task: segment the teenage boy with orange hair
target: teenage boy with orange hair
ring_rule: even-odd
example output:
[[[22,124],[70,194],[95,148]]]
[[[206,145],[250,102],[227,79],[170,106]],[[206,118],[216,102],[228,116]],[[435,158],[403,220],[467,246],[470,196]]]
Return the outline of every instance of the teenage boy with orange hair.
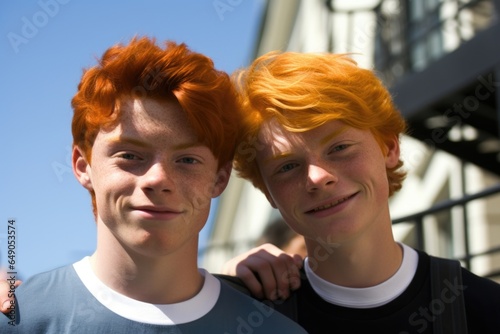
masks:
[[[297,271],[302,264],[271,245],[263,246],[240,256],[226,264],[225,273],[239,276],[256,296],[274,299],[278,296],[288,297],[290,287],[295,289],[292,298],[277,304],[293,303],[291,316],[310,333],[466,333],[498,333],[500,326],[500,285],[475,275],[450,260],[438,259],[393,240],[388,198],[401,188],[405,174],[400,157],[400,135],[406,131],[406,123],[394,105],[388,92],[372,71],[360,68],[347,55],[287,53],[269,53],[258,59],[247,69],[235,75],[245,114],[243,132],[244,138],[235,155],[235,169],[264,193],[273,207],[278,209],[289,227],[305,237],[307,253],[302,272]]]
[[[167,43],[163,49],[147,38],[135,38],[127,46],[117,45],[107,50],[98,64],[85,72],[72,102],[74,113],[72,129],[74,139],[72,161],[74,173],[79,182],[90,192],[97,226],[97,248],[93,254],[72,265],[34,276],[22,284],[16,291],[16,309],[0,322],[0,332],[37,333],[241,333],[305,333],[300,327],[281,314],[238,292],[197,266],[198,236],[208,217],[211,199],[221,194],[227,184],[239,129],[240,111],[233,87],[227,74],[216,70],[209,58],[189,50],[184,44]]]

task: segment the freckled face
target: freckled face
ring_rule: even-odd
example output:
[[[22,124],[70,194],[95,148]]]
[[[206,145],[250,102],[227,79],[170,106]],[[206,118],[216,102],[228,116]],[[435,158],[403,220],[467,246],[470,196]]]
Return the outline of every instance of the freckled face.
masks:
[[[399,158],[399,147],[397,138],[387,147],[388,152],[385,156],[371,132],[352,128],[339,121],[332,121],[310,131],[297,133],[288,132],[275,121],[270,121],[263,126],[259,134],[263,149],[257,151],[256,158],[268,191],[267,197],[272,205],[279,209],[283,217],[294,230],[307,238],[339,243],[359,236],[372,227],[387,223],[390,219],[388,208],[388,184],[386,168],[395,166]]]
[[[110,129],[101,129],[96,138],[92,150],[91,164],[87,163],[77,149],[74,150],[74,169],[80,182],[87,188],[95,191],[99,225],[109,230],[111,235],[124,247],[143,254],[160,255],[173,251],[187,242],[197,243],[198,233],[204,225],[208,217],[211,199],[219,195],[227,184],[230,168],[218,169],[218,162],[208,147],[200,144],[186,117],[185,113],[177,102],[158,101],[147,99],[129,99],[122,101],[123,114],[118,125]]]

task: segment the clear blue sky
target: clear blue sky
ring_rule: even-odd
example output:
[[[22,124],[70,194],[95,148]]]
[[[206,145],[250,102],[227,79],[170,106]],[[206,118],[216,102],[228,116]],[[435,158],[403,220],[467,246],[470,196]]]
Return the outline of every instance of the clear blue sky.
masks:
[[[2,147],[0,174],[0,266],[6,266],[8,219],[16,219],[16,270],[20,278],[25,279],[34,274],[73,262],[91,253],[95,247],[95,227],[88,193],[76,181],[71,171],[70,162],[71,135],[70,128],[72,113],[70,103],[84,68],[92,66],[105,49],[118,42],[127,42],[135,35],[155,36],[159,41],[168,39],[186,43],[192,49],[210,56],[219,69],[230,72],[249,63],[254,49],[261,19],[264,0],[149,0],[143,1],[31,0],[27,1],[2,1],[0,5],[0,64],[1,68],[0,111],[0,140]]]

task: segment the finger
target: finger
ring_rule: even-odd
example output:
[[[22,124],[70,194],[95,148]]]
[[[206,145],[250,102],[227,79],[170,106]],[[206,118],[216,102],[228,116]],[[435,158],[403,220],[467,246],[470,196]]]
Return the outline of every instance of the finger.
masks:
[[[272,300],[275,300],[279,298],[287,298],[289,294],[288,270],[287,257],[289,256],[283,253],[278,256],[273,255],[263,249],[255,255],[253,262],[248,264],[249,268],[256,273],[260,282],[261,282],[265,298]]]
[[[270,253],[268,249],[261,249],[244,260],[241,261],[240,265],[243,265],[254,273],[262,285],[265,298],[272,300],[275,300],[279,298],[285,299],[289,297],[290,293],[291,283],[290,278],[299,276],[299,269],[295,266],[293,258],[289,255],[278,249],[273,246],[274,248],[269,250],[274,253]]]
[[[301,278],[300,269],[302,269],[303,265],[303,257],[297,254],[295,254],[291,257],[293,257],[293,263],[291,267],[290,269],[289,267],[290,289],[292,290],[296,290],[300,287],[301,283]]]
[[[276,279],[272,271],[273,270],[269,262],[273,260],[275,256],[269,255],[264,251],[257,249],[252,249],[252,250],[237,257],[225,263],[222,270],[223,274],[235,276],[239,277],[255,297],[260,298],[269,298],[273,290],[276,295]],[[264,284],[266,287],[267,295],[264,291]]]
[[[292,256],[295,264],[299,270],[303,267],[303,263],[304,259],[301,255],[297,254],[293,254]]]
[[[226,274],[238,276],[254,295],[259,298],[266,298],[272,300],[279,298],[288,298],[290,291],[290,277],[298,276],[298,270],[294,264],[294,259],[275,246],[270,244],[264,244],[245,253],[229,261],[224,266],[222,271]]]
[[[245,266],[241,266],[236,269],[237,274],[235,276],[239,277],[248,289],[253,296],[260,299],[264,299],[265,297],[264,293],[263,286],[255,272],[254,272]]]
[[[280,272],[280,276],[278,282],[278,290],[280,298],[285,299],[289,297],[292,290],[295,290],[300,287],[300,269],[297,265],[294,257],[288,254],[284,253],[278,256],[279,259],[286,267],[285,271]]]

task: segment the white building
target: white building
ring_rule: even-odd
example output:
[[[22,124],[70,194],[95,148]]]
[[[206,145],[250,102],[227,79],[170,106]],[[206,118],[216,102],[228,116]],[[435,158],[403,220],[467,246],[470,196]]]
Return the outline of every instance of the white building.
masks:
[[[361,66],[376,69],[396,97],[395,101],[416,131],[416,136],[402,138],[402,152],[408,174],[402,190],[391,199],[391,215],[395,219],[424,210],[450,199],[457,199],[500,185],[500,93],[496,88],[486,99],[478,99],[477,91],[480,84],[490,75],[498,79],[488,81],[498,85],[500,74],[500,43],[495,47],[491,45],[492,38],[500,36],[498,20],[500,1],[419,1],[389,0],[375,1],[269,0],[258,46],[255,56],[274,50],[309,52],[351,53]],[[500,187],[495,195],[472,201],[468,204],[423,217],[422,229],[412,222],[404,222],[393,225],[396,239],[424,250],[433,255],[461,259],[476,274],[500,278]],[[219,271],[221,264],[229,258],[248,249],[269,222],[280,215],[271,207],[264,196],[246,181],[233,177],[228,188],[221,197],[209,248],[205,250],[203,266],[215,272]],[[459,122],[450,116],[456,103],[464,106],[472,116]],[[431,135],[439,130],[445,138],[442,142],[433,139]],[[497,252],[481,256],[473,256],[469,262],[467,256],[488,252],[493,249]]]

